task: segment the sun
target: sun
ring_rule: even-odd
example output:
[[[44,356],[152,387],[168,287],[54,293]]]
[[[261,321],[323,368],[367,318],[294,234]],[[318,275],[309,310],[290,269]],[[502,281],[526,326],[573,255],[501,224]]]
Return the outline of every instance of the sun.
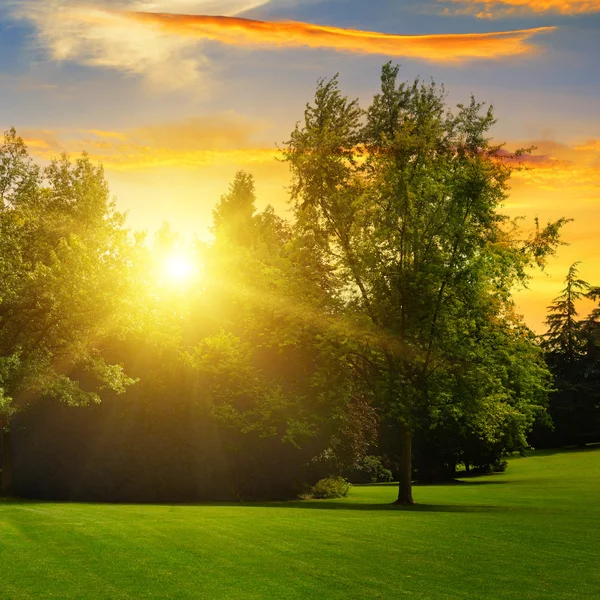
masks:
[[[162,275],[168,282],[176,284],[185,284],[198,275],[198,268],[191,256],[180,252],[175,252],[166,256],[163,261],[162,268]]]

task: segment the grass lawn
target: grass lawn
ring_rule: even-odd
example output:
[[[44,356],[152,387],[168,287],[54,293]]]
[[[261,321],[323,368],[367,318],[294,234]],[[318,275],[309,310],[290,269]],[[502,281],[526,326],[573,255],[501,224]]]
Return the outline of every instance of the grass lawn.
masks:
[[[144,598],[251,599],[425,599],[599,600],[600,596],[600,448],[578,451],[535,453],[530,457],[513,459],[506,474],[475,478],[455,485],[415,486],[415,499],[422,504],[409,508],[391,508],[396,489],[391,485],[355,486],[349,498],[342,501],[315,501],[254,505],[113,505],[0,501],[0,600],[53,598],[130,599]]]

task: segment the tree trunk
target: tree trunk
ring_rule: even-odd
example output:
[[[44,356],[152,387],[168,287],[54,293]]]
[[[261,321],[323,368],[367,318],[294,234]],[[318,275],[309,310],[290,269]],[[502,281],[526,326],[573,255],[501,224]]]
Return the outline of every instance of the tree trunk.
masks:
[[[11,439],[11,435],[8,428],[0,428],[0,435],[2,463],[2,474],[0,484],[0,496],[10,496],[13,492],[13,460]]]
[[[409,427],[402,423],[399,428],[399,481],[398,500],[393,504],[402,505],[409,505],[414,504],[412,493],[412,433]]]

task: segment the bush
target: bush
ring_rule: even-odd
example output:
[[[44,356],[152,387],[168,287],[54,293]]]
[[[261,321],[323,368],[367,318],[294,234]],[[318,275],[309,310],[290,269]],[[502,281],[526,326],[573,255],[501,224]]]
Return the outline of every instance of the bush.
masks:
[[[348,496],[351,486],[345,478],[338,476],[332,476],[318,481],[311,489],[311,494],[314,499],[328,499],[346,497]]]
[[[357,470],[363,471],[368,483],[390,482],[394,479],[391,471],[383,466],[380,458],[372,455],[368,455],[363,458]]]
[[[508,461],[499,459],[491,465],[492,471],[493,472],[499,473],[501,472],[505,472],[508,466]]]
[[[476,473],[483,474],[498,473],[505,472],[508,466],[508,461],[498,458],[495,461],[479,465],[474,465],[472,470]]]
[[[373,455],[367,455],[362,458],[354,467],[345,473],[350,481],[362,484],[388,482],[393,481],[393,474],[391,470],[383,466],[381,458]]]

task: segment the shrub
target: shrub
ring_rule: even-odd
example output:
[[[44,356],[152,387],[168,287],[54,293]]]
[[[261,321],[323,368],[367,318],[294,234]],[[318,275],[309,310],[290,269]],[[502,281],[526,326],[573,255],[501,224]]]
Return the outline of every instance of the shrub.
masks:
[[[351,486],[345,478],[338,476],[332,476],[318,481],[311,489],[311,494],[314,499],[328,499],[346,497],[348,496]]]
[[[366,455],[363,459],[358,469],[364,471],[369,483],[391,482],[394,479],[391,471],[383,466],[380,458],[372,455]]]
[[[506,471],[508,465],[508,461],[499,458],[491,462],[479,465],[474,465],[473,471],[480,474],[500,473]]]
[[[492,471],[493,472],[505,472],[508,466],[508,461],[499,459],[491,465]]]
[[[372,455],[368,455],[363,457],[355,467],[347,473],[349,480],[355,483],[372,483],[391,482],[394,478],[391,470],[384,467],[380,458]]]

